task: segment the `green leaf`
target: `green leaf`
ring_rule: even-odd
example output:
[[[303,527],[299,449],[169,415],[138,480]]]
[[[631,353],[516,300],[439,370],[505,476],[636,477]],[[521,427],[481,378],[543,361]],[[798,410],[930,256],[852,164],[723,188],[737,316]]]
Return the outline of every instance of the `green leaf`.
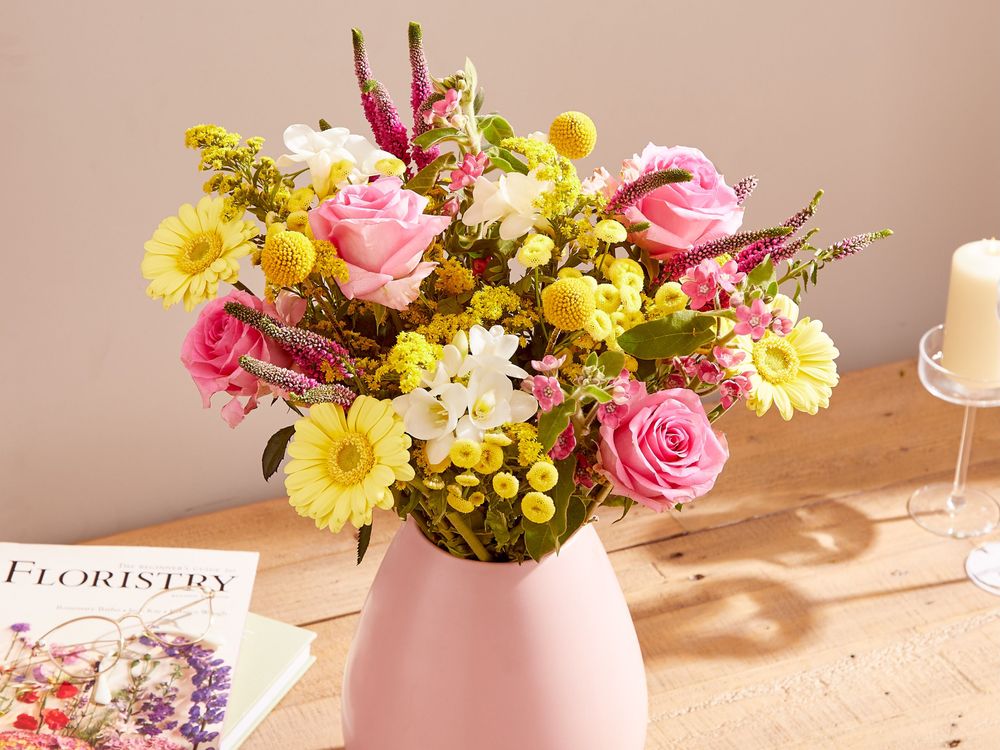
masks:
[[[612,395],[603,389],[593,385],[588,385],[583,388],[584,395],[602,404],[606,404],[612,400]]]
[[[659,319],[635,326],[618,337],[618,342],[623,350],[639,359],[647,360],[662,359],[689,355],[702,346],[712,341],[715,335],[714,326],[714,318],[688,310],[683,310]]]
[[[372,530],[372,524],[367,524],[359,529],[357,547],[357,564],[360,565],[367,551],[370,542]]]
[[[445,153],[433,160],[422,169],[411,179],[406,184],[406,188],[423,195],[433,188],[437,181],[440,172],[451,167],[455,160],[454,154],[449,153]]]
[[[485,93],[484,88],[480,86],[477,90],[474,98],[473,111],[477,114],[481,111],[484,101],[485,97]]]
[[[559,540],[559,546],[564,545],[574,533],[579,530],[586,520],[587,502],[577,494],[570,497],[567,509],[567,521],[565,530]]]
[[[268,440],[262,455],[262,467],[264,479],[268,480],[278,469],[285,455],[287,445],[294,433],[295,427],[291,425],[283,428],[274,433]]]
[[[447,139],[452,139],[459,135],[461,131],[455,128],[449,127],[442,127],[429,130],[413,138],[412,143],[423,150],[426,150],[438,143]]]
[[[592,368],[598,364],[598,356],[595,352],[591,351],[585,361],[585,366]]]
[[[513,129],[507,120],[501,116],[496,114],[477,117],[480,131],[485,138],[492,144],[499,144],[502,140],[515,136]]]
[[[569,399],[548,412],[541,414],[538,420],[538,439],[546,453],[554,446],[559,436],[568,426],[572,415],[576,413],[578,405],[575,400]]]
[[[485,521],[487,526],[492,533],[496,542],[497,547],[501,548],[507,545],[511,540],[511,530],[509,524],[509,517],[513,510],[512,504],[508,501],[504,500],[500,500],[491,502],[487,511]]]
[[[749,273],[747,277],[748,284],[752,286],[762,287],[766,287],[775,281],[775,269],[769,255]]]
[[[486,151],[493,166],[498,168],[505,172],[517,172],[523,174],[527,174],[529,170],[526,164],[515,156],[511,151],[497,146],[493,146]]]
[[[626,515],[636,502],[633,499],[618,495],[612,495],[604,500],[603,505],[610,507],[622,507],[622,515],[614,522],[616,523],[624,519]]]
[[[539,562],[544,556],[556,549],[558,540],[554,534],[552,528],[549,524],[537,524],[525,518],[522,522],[524,530],[525,547],[532,559]]]
[[[562,539],[569,529],[569,510],[575,489],[576,457],[572,456],[567,459],[554,462],[559,474],[559,480],[550,494],[556,509],[553,516],[546,524],[537,524],[523,518],[523,526],[525,530],[525,546],[533,560],[540,560],[547,554],[559,549]],[[581,510],[574,508],[574,522],[577,528],[582,521],[576,522]]]
[[[614,378],[618,376],[624,367],[625,362],[625,358],[623,353],[615,351],[605,351],[600,356],[597,363],[604,374],[609,378]]]

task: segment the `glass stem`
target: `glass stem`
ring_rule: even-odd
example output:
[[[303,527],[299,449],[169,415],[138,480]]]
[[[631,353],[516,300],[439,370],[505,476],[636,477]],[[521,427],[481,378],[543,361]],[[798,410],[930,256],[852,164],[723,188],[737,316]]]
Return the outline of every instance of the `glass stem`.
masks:
[[[965,499],[967,476],[971,453],[975,420],[976,408],[968,405],[965,410],[959,455],[955,473],[952,491],[948,499],[946,507],[949,513],[953,514],[961,510],[965,504]]]

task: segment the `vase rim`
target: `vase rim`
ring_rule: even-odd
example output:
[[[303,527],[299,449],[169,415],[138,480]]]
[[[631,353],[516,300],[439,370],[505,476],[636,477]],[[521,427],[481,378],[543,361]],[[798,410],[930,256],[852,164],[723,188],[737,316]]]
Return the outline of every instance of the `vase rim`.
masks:
[[[464,558],[458,557],[439,547],[426,537],[417,524],[411,517],[407,517],[404,523],[404,527],[410,527],[415,534],[419,537],[420,543],[427,545],[433,551],[451,560],[461,563],[472,563],[480,566],[506,568],[513,566],[520,568],[527,566],[539,566],[554,558],[568,549],[571,545],[575,546],[578,538],[585,530],[594,526],[594,522],[588,521],[581,525],[559,549],[548,554],[539,562],[530,558],[519,563],[515,561],[484,561],[477,559]]]

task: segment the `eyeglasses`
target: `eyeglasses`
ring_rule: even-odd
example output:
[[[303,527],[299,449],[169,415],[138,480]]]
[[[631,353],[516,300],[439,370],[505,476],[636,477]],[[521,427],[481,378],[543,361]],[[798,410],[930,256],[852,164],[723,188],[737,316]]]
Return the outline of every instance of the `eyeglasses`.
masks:
[[[159,592],[147,600],[137,611],[124,614],[116,619],[97,615],[88,615],[68,620],[52,628],[38,639],[32,653],[43,652],[47,660],[59,669],[63,680],[74,682],[87,682],[114,668],[122,656],[127,644],[139,639],[141,635],[126,636],[122,624],[131,619],[137,620],[142,628],[142,634],[166,648],[182,648],[192,646],[204,640],[212,625],[214,618],[213,602],[216,592],[198,585]]]

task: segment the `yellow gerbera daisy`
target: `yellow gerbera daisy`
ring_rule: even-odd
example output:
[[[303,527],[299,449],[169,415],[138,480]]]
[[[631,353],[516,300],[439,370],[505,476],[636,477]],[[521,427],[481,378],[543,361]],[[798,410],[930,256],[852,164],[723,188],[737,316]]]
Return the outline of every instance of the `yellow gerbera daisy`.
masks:
[[[226,200],[206,196],[199,201],[197,208],[187,203],[180,207],[178,215],[164,219],[144,247],[146,251],[141,267],[143,277],[151,281],[146,292],[153,299],[162,298],[165,309],[182,300],[186,310],[191,311],[197,304],[217,297],[219,281],[233,283],[238,279],[239,259],[251,253],[252,245],[249,241],[258,233],[253,223],[237,218],[226,221],[222,219]]]
[[[818,409],[828,407],[832,389],[839,381],[835,361],[839,353],[832,340],[823,330],[821,321],[802,318],[787,336],[782,337],[769,331],[756,343],[748,336],[740,336],[733,340],[737,346],[749,354],[740,367],[751,380],[751,391],[746,404],[761,417],[774,404],[783,419],[790,420],[795,410],[811,414],[817,413]]]
[[[348,520],[358,528],[371,523],[373,508],[392,508],[393,495],[389,488],[396,481],[408,482],[414,478],[414,471],[409,462],[410,437],[404,433],[402,421],[395,412],[390,401],[360,395],[345,414],[343,407],[335,404],[318,404],[311,407],[308,415],[295,423],[295,433],[288,450],[291,460],[286,467],[285,487],[292,505],[299,514],[315,519],[317,528],[327,527],[333,532],[339,531]]]

